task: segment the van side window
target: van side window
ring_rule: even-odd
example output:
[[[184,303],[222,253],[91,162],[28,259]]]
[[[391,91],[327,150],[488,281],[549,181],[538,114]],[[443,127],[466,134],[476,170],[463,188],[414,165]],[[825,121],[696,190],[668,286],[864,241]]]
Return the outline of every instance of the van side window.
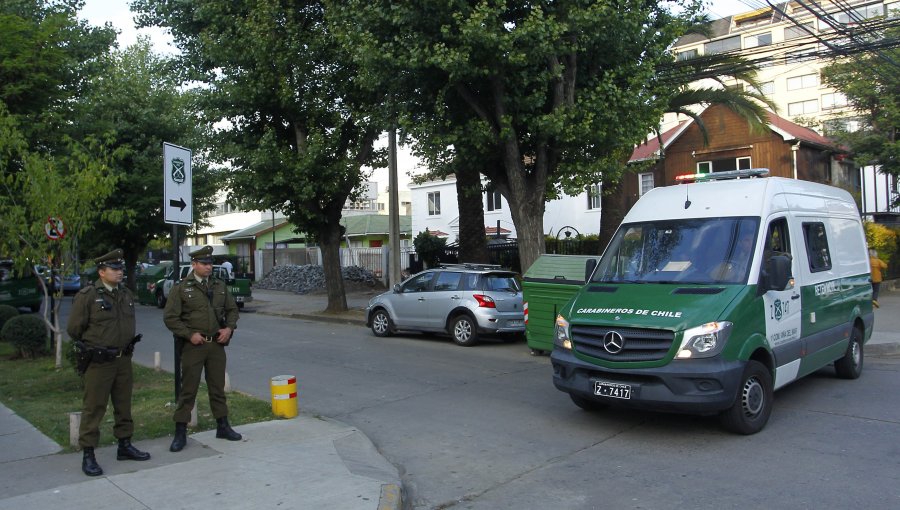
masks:
[[[823,222],[812,222],[802,224],[809,264],[811,272],[816,272],[830,270],[832,265],[826,232]]]
[[[769,225],[765,241],[764,250],[764,260],[774,255],[784,254],[791,255],[790,245],[790,241],[787,222],[785,218],[780,218],[775,220]]]

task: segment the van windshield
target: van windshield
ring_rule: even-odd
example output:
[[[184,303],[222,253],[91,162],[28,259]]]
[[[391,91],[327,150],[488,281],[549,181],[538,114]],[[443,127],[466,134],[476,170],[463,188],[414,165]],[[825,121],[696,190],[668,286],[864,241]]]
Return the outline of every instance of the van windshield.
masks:
[[[623,283],[733,284],[746,283],[753,255],[760,219],[755,217],[738,217],[734,218],[717,218],[672,220],[627,224],[621,226],[605,252],[593,277],[592,282]]]

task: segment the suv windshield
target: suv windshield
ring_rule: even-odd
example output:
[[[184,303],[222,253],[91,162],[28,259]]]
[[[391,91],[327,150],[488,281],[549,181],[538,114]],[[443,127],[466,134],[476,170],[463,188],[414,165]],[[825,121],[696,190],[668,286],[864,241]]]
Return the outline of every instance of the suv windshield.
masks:
[[[593,282],[622,283],[685,283],[702,284],[745,283],[748,274],[756,241],[759,218],[741,217],[735,218],[669,220],[623,225],[617,232],[606,251],[592,279]]]

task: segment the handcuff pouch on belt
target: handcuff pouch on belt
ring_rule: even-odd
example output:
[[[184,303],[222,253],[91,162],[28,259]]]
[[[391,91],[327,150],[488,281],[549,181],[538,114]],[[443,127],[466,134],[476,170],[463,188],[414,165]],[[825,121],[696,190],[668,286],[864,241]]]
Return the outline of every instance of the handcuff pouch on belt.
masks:
[[[76,340],[74,342],[76,350],[76,371],[79,375],[83,375],[91,363],[105,363],[113,361],[118,358],[124,356],[132,356],[135,344],[141,340],[143,334],[137,334],[128,345],[121,349],[113,347],[90,347],[80,341]]]

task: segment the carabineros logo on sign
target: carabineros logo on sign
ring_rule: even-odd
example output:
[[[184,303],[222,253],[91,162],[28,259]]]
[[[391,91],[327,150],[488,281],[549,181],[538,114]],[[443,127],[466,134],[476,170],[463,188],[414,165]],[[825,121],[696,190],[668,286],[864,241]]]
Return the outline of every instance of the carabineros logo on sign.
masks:
[[[171,161],[171,173],[172,179],[175,183],[180,184],[184,183],[186,179],[184,163],[184,160],[180,158],[173,158]]]

